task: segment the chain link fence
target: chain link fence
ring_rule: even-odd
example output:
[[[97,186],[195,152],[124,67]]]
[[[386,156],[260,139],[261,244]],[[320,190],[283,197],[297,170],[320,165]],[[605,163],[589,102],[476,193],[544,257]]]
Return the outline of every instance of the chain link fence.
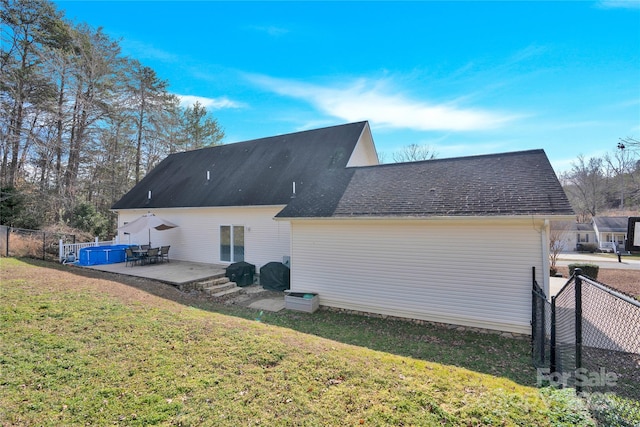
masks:
[[[532,356],[534,366],[538,368],[550,367],[551,331],[551,317],[552,311],[550,302],[543,290],[535,280],[535,269],[534,274],[532,294],[533,295],[532,304]]]
[[[640,302],[588,277],[580,276],[574,280],[581,280],[582,296],[582,386],[585,391],[594,392],[613,392],[622,396],[640,400]]]
[[[533,364],[547,374],[548,383],[562,387],[574,387],[577,392],[610,393],[640,401],[640,302],[582,274],[578,269],[559,292],[548,300],[534,279],[533,285],[532,322],[532,348]]]
[[[576,295],[575,282],[572,280],[565,285],[556,296],[552,297],[551,305],[553,314],[553,319],[552,329],[554,330],[550,364],[552,372],[562,375],[562,381],[564,386],[575,387],[575,376],[579,363],[576,359],[576,304],[575,306]]]
[[[59,244],[60,240],[67,242],[75,242],[75,236],[66,234],[45,232],[41,230],[35,230],[4,226],[0,226],[0,255],[8,257],[21,257],[32,258],[55,261],[59,261]]]

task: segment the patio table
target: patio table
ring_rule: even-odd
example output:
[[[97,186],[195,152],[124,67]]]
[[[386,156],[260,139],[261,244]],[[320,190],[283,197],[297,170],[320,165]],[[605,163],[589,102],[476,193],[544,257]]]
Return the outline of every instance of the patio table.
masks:
[[[157,250],[159,254],[159,248],[152,248],[144,249],[140,248],[138,249],[134,249],[132,252],[138,256],[139,256],[142,266],[146,263],[151,263],[149,257],[149,252],[153,250]]]
[[[146,257],[148,256],[148,253],[149,249],[145,249],[139,248],[137,249],[132,249],[133,254],[137,256],[140,260],[140,264],[143,265],[144,265]]]

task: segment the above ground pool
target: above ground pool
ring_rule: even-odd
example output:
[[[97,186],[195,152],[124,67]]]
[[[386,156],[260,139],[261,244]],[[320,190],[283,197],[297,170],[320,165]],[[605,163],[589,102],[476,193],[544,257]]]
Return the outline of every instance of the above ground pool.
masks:
[[[107,264],[120,263],[126,261],[125,249],[129,247],[129,245],[106,245],[104,246],[97,246],[84,248],[80,249],[79,254],[78,264],[84,266]]]

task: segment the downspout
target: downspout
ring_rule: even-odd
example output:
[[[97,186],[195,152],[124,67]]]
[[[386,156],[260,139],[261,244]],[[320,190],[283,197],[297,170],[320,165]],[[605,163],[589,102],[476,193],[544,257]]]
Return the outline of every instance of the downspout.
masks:
[[[542,241],[542,272],[541,270],[543,284],[542,285],[545,295],[550,296],[550,272],[549,249],[549,239],[550,221],[547,219],[545,219],[542,229],[541,237]]]

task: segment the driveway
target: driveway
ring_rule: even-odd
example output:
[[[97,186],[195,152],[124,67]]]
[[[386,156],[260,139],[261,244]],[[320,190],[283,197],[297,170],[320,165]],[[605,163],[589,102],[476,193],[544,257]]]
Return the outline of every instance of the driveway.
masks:
[[[640,270],[640,258],[636,257],[631,257],[622,255],[621,260],[623,262],[618,262],[617,257],[611,255],[607,256],[599,254],[586,254],[569,252],[560,254],[556,265],[566,267],[570,264],[578,262],[595,264],[602,268],[613,269],[621,269]]]

